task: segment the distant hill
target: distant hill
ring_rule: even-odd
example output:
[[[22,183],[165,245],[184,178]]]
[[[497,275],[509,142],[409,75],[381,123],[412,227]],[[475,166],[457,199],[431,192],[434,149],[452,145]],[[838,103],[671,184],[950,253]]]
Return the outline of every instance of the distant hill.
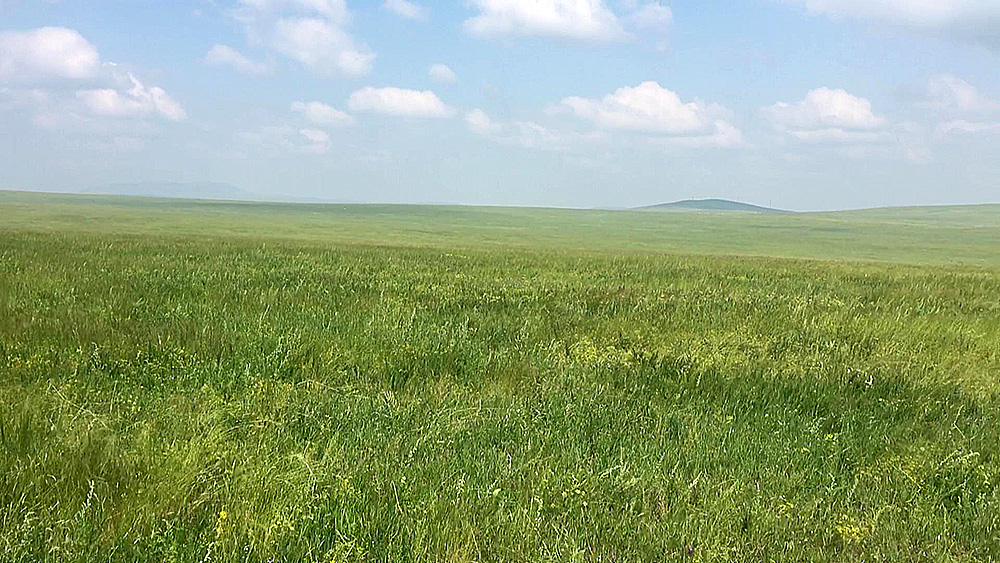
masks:
[[[666,211],[697,211],[730,212],[773,213],[791,213],[787,211],[723,199],[704,199],[696,200],[692,199],[641,207],[637,208],[643,210]]]
[[[151,197],[192,199],[233,200],[256,200],[260,198],[227,183],[204,182],[143,182],[141,183],[119,183],[96,186],[82,191],[87,194],[140,196]]]

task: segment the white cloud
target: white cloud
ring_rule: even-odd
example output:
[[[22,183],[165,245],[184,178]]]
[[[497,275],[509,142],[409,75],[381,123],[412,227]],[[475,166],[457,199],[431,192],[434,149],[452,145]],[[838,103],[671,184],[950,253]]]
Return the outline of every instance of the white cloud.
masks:
[[[929,79],[926,88],[926,99],[917,106],[933,110],[942,121],[935,127],[934,138],[942,139],[959,134],[989,133],[1000,129],[997,119],[1000,115],[1000,103],[960,78],[948,75],[941,75]]]
[[[25,31],[10,31],[0,33],[0,81],[21,84],[54,79],[86,79],[95,77],[99,70],[99,54],[94,46],[75,30],[59,27],[44,27]]]
[[[964,120],[954,120],[939,124],[935,130],[936,137],[946,137],[958,133],[979,133],[1000,131],[1000,123],[992,122],[975,122]]]
[[[172,99],[162,88],[145,86],[129,72],[126,77],[130,84],[127,90],[109,88],[76,91],[76,96],[95,115],[115,117],[156,116],[175,121],[183,120],[187,118],[186,112],[179,103]]]
[[[464,28],[468,33],[483,37],[530,36],[560,38],[569,40],[602,42],[625,41],[660,33],[673,23],[673,14],[666,0],[615,0],[617,12],[609,7],[607,0],[468,0],[468,4],[476,10],[477,14],[464,21]]]
[[[685,102],[674,92],[653,81],[646,81],[634,87],[623,87],[599,99],[568,97],[562,100],[556,110],[567,110],[577,117],[592,123],[599,129],[642,133],[649,135],[652,142],[663,146],[686,147],[735,147],[744,143],[741,131],[728,121],[731,112],[717,104],[710,104],[697,100]]]
[[[431,65],[428,72],[430,77],[437,82],[446,83],[453,83],[458,80],[457,76],[451,68],[443,64],[437,63],[432,65]]]
[[[68,130],[76,128],[85,129],[90,125],[98,125],[93,118],[77,99],[61,90],[51,91],[41,88],[19,87],[0,87],[0,113],[10,112],[16,115],[29,118],[31,124],[38,128],[53,130],[57,129]]]
[[[311,129],[300,129],[299,133],[308,140],[313,143],[324,143],[329,142],[329,135],[321,130]]]
[[[551,129],[533,121],[517,121],[504,128],[505,132],[498,138],[501,142],[512,143],[530,149],[555,150],[566,150],[570,145],[580,141],[592,140],[598,137],[593,135],[589,136],[559,132]]]
[[[247,148],[255,148],[270,156],[277,157],[290,152],[309,154],[323,154],[329,151],[332,145],[328,134],[321,130],[309,128],[295,129],[286,125],[264,127],[256,131],[244,131],[236,134],[236,139]]]
[[[466,113],[465,120],[467,126],[471,132],[502,144],[515,145],[525,148],[531,149],[555,151],[564,151],[602,140],[606,137],[600,132],[591,132],[583,133],[575,131],[553,129],[534,121],[517,121],[506,123],[498,123],[494,121],[481,109],[475,109]]]
[[[633,12],[625,18],[628,23],[637,29],[660,29],[668,27],[673,23],[673,13],[669,6],[654,1],[644,4],[635,6]]]
[[[810,13],[825,15],[835,19],[851,19],[907,28],[919,31],[947,35],[966,40],[982,42],[996,46],[1000,44],[1000,2],[995,0],[785,0],[805,7]]]
[[[578,97],[567,97],[561,101],[561,107],[568,109],[579,118],[594,122],[597,126],[605,129],[637,131],[670,135],[690,135],[711,133],[720,119],[729,113],[720,106],[699,101],[683,102],[676,93],[663,87],[656,82],[648,81],[633,87],[622,87],[600,99],[593,99]]]
[[[37,89],[18,90],[24,93],[15,95],[22,106],[36,110],[36,123],[46,127],[54,127],[64,123],[85,121],[80,115],[86,112],[97,116],[116,117],[156,116],[175,121],[186,119],[187,115],[182,106],[161,88],[156,86],[148,87],[131,73],[123,70],[115,63],[100,64],[100,58],[97,48],[76,31],[59,27],[47,27],[26,31],[0,33],[0,82],[7,81],[17,84],[58,79],[63,80],[84,81],[90,87],[77,89],[73,98],[68,98],[66,91]]]
[[[304,128],[299,130],[299,134],[308,142],[300,147],[303,151],[315,154],[321,154],[327,152],[330,147],[330,142],[329,135],[321,130]]]
[[[470,130],[477,134],[487,136],[499,133],[500,129],[499,125],[493,123],[491,119],[485,112],[480,109],[474,109],[466,114],[465,119],[467,125]]]
[[[332,22],[340,24],[346,23],[349,16],[345,0],[240,0],[240,6],[237,11],[238,18],[251,22],[277,14],[293,13],[320,16]]]
[[[368,73],[374,56],[367,48],[356,45],[350,35],[340,26],[319,18],[280,19],[273,28],[272,47],[279,52],[299,62],[320,76],[329,76],[339,74],[351,76],[360,76]]]
[[[101,64],[98,50],[77,32],[63,28],[42,28],[29,31],[0,33],[0,112],[12,112],[33,127],[57,132],[67,141],[114,151],[139,150],[144,144],[142,137],[155,133],[154,118],[179,121],[188,118],[184,108],[161,87],[143,84],[134,74],[111,62]]]
[[[398,16],[406,19],[415,20],[420,20],[426,18],[426,11],[424,7],[408,0],[385,0],[383,7]]]
[[[990,111],[1000,109],[1000,104],[983,93],[967,82],[953,76],[943,75],[929,79],[927,86],[927,101],[920,105],[935,109],[958,112],[975,112]]]
[[[239,8],[235,12],[236,19],[245,25],[249,42],[270,48],[303,65],[317,76],[326,77],[341,75],[346,76],[360,76],[368,73],[375,56],[366,45],[356,42],[346,28],[351,18],[344,0],[241,0]]]
[[[670,147],[699,148],[717,147],[726,148],[743,146],[745,142],[741,130],[724,120],[717,120],[714,124],[714,131],[703,135],[668,137],[656,137],[652,142]]]
[[[419,91],[392,87],[380,88],[365,87],[352,93],[348,101],[348,107],[353,111],[367,111],[397,116],[432,118],[443,118],[452,116],[454,111],[442,102],[433,91]]]
[[[874,114],[870,101],[853,95],[842,89],[833,89],[822,87],[809,91],[803,101],[793,104],[782,102],[761,109],[761,115],[777,130],[785,133],[795,139],[806,142],[876,142],[887,138],[882,131],[888,124],[887,118]]]
[[[241,73],[249,75],[257,75],[267,73],[270,69],[268,64],[250,59],[235,49],[225,45],[216,44],[209,50],[204,59],[204,64],[215,66],[229,66]]]
[[[605,4],[603,0],[470,0],[479,13],[464,22],[465,30],[475,35],[490,37],[511,35],[559,37],[586,40],[617,40],[625,37],[625,33],[617,17]]]
[[[300,113],[310,121],[317,124],[332,126],[342,126],[351,124],[355,120],[352,116],[343,111],[326,104],[316,101],[307,103],[296,102],[291,105],[291,110],[295,112]]]
[[[779,146],[783,146],[791,151],[781,156],[800,160],[823,159],[830,156],[855,160],[871,160],[916,163],[929,163],[935,160],[934,148],[930,142],[929,131],[925,125],[910,121],[903,121],[888,124],[882,128],[870,130],[848,130],[836,128],[782,131],[780,141]]]
[[[52,97],[49,92],[43,89],[35,88],[18,88],[0,87],[0,112],[24,109],[25,108],[40,107],[48,105],[51,101]]]

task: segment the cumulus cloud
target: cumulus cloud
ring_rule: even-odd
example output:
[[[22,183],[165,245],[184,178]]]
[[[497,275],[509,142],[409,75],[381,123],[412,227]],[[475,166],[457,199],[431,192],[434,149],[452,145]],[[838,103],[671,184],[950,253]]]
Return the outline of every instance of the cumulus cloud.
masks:
[[[214,66],[228,66],[243,74],[252,75],[258,75],[267,73],[270,69],[270,65],[266,63],[254,60],[247,57],[235,49],[225,45],[216,44],[209,50],[204,59],[204,64]]]
[[[375,56],[366,48],[357,46],[349,34],[341,27],[329,21],[317,18],[280,19],[273,28],[272,47],[279,52],[299,62],[319,76],[329,76],[339,74],[351,76],[360,76],[368,73]]]
[[[458,80],[457,76],[451,68],[443,64],[437,63],[432,65],[431,65],[428,72],[430,77],[437,82],[446,83],[453,83]]]
[[[809,91],[802,101],[792,104],[781,102],[761,109],[761,114],[776,130],[781,131],[796,139],[807,142],[874,142],[884,138],[883,130],[889,123],[885,117],[874,114],[870,101],[853,95],[842,89],[833,89],[822,87]]]
[[[1000,103],[964,80],[950,75],[942,75],[930,79],[927,84],[925,100],[917,105],[935,112],[940,121],[933,132],[938,139],[964,134],[990,133],[1000,130]]]
[[[468,112],[465,117],[466,124],[471,131],[477,134],[487,136],[499,133],[500,129],[499,125],[493,123],[492,119],[481,109],[475,109]]]
[[[633,34],[626,27],[637,29],[661,28],[673,22],[670,7],[657,1],[625,0],[622,12],[617,14],[602,0],[471,0],[470,4],[477,10],[477,14],[463,22],[465,30],[474,35],[486,37],[515,36],[538,36],[593,41],[618,41],[627,39]]]
[[[408,0],[385,0],[383,7],[398,16],[406,19],[415,20],[420,20],[426,18],[426,11],[424,7]]]
[[[365,87],[352,93],[348,101],[348,107],[353,111],[365,111],[397,116],[429,118],[444,118],[452,116],[455,111],[443,103],[433,91],[421,91],[391,87],[379,88]]]
[[[235,12],[236,19],[244,24],[250,41],[268,47],[301,64],[316,75],[323,77],[338,76],[360,76],[368,73],[375,56],[366,45],[357,42],[347,30],[350,17],[344,0],[241,0],[239,8]]]
[[[656,2],[649,2],[644,4],[633,4],[634,11],[625,18],[627,23],[633,27],[640,30],[647,29],[661,29],[670,26],[673,22],[673,14],[671,8],[667,5]]]
[[[823,15],[836,19],[850,19],[900,27],[954,37],[959,39],[985,43],[994,47],[1000,46],[1000,3],[995,0],[891,0],[883,1],[861,0],[785,0],[803,6],[810,12]]]
[[[166,93],[161,87],[148,87],[142,83],[133,74],[127,73],[127,79],[131,85],[126,89],[120,89],[108,88],[76,91],[76,95],[90,111],[97,115],[116,117],[151,116],[156,116],[175,121],[186,120],[187,115],[183,107]]]
[[[592,121],[601,128],[653,132],[671,134],[685,134],[705,131],[724,110],[718,106],[705,104],[699,101],[684,103],[676,93],[653,81],[646,81],[635,87],[622,87],[600,99],[591,99],[579,97],[568,97],[561,100],[561,105],[580,118]]]
[[[7,83],[12,107],[33,113],[34,123],[45,128],[70,127],[88,127],[95,131],[100,130],[95,121],[96,117],[158,117],[176,121],[187,119],[184,108],[161,87],[145,85],[132,73],[111,62],[102,65],[97,48],[76,31],[59,27],[45,27],[31,30],[0,33],[0,84]]]
[[[473,0],[473,4],[480,13],[464,22],[465,29],[474,35],[487,36],[501,36],[508,35],[565,37],[574,39],[611,40],[623,38],[624,32],[616,15],[605,5],[603,0]]]
[[[1000,103],[986,95],[967,82],[954,76],[942,75],[930,79],[927,84],[927,100],[921,105],[934,109],[958,112],[979,112],[992,111],[1000,109]]]
[[[291,110],[302,115],[315,124],[331,126],[342,126],[352,124],[354,119],[351,115],[330,105],[315,101],[307,103],[301,102],[296,102],[291,105]]]
[[[639,132],[668,137],[686,137],[687,141],[673,141],[674,145],[732,146],[742,143],[742,134],[727,121],[729,111],[716,104],[707,104],[698,100],[683,102],[679,95],[655,82],[649,80],[634,87],[623,87],[599,99],[568,97],[561,101],[560,107],[569,111],[578,118],[591,122],[601,129]]]
[[[23,84],[56,79],[88,79],[97,76],[100,67],[98,50],[94,46],[75,30],[59,27],[44,27],[25,31],[10,31],[0,33],[0,82]]]

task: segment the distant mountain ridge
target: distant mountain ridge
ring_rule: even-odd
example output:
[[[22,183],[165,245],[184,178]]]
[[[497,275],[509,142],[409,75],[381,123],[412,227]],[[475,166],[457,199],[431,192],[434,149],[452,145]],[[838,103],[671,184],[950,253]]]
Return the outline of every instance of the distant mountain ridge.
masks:
[[[106,195],[122,195],[152,197],[190,199],[235,200],[258,200],[259,197],[227,183],[207,182],[142,182],[138,183],[116,183],[97,186],[84,190],[80,193]]]
[[[702,211],[727,212],[772,213],[792,213],[788,211],[745,203],[730,200],[714,199],[690,199],[635,208],[641,210],[668,211]]]

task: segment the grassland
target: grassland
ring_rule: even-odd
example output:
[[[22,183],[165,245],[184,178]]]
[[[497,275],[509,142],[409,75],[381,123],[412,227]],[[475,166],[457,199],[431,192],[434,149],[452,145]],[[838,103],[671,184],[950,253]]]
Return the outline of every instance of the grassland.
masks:
[[[0,193],[0,560],[13,561],[996,561],[1000,547],[1000,206],[769,216],[510,209],[251,205]]]
[[[748,256],[990,266],[1000,267],[997,234],[1000,230],[1000,205],[905,208],[834,213],[782,214],[718,213],[665,213],[654,211],[613,211],[487,207],[368,205],[299,205],[158,199],[111,196],[72,196],[0,191],[1,225],[8,230],[41,232],[193,237],[297,241],[306,245],[357,245],[487,251],[548,251],[582,254],[648,254]]]

